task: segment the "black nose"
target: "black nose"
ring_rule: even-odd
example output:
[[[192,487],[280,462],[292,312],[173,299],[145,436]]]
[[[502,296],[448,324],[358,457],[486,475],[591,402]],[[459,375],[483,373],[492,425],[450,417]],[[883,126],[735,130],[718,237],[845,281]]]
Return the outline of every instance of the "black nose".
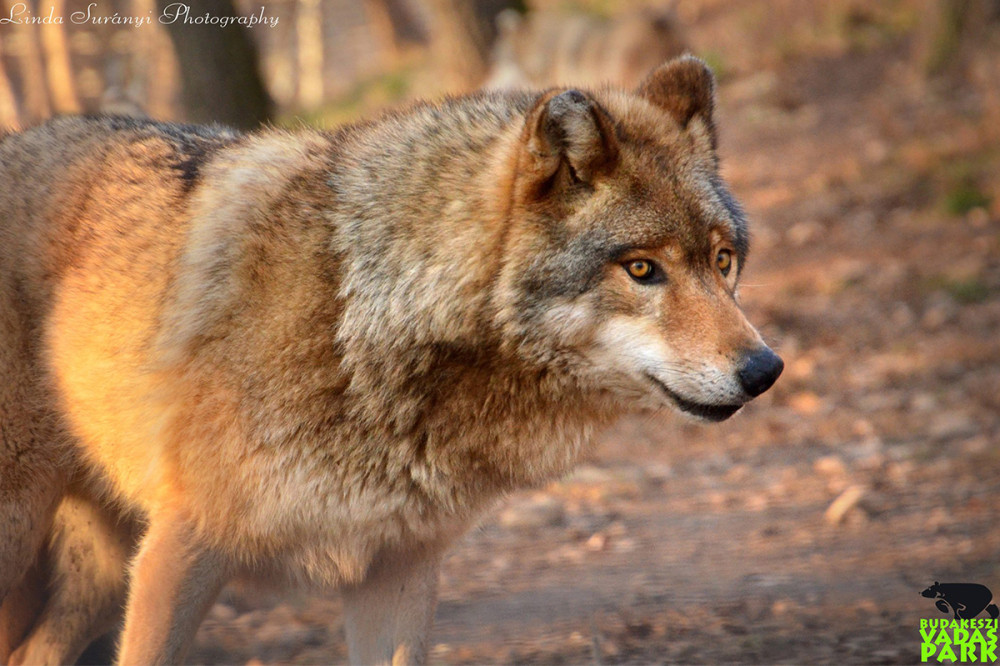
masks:
[[[750,396],[755,397],[761,394],[771,387],[782,372],[784,365],[782,359],[766,346],[747,353],[743,365],[738,373],[741,384],[744,389]]]

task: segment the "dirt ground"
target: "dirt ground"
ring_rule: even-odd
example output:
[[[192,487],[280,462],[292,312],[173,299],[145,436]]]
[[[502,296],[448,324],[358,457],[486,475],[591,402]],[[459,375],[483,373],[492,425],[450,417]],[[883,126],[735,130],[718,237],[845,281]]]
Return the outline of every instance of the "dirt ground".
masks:
[[[664,413],[625,420],[603,436],[588,462],[567,480],[515,496],[454,547],[444,566],[431,660],[432,664],[684,663],[918,663],[920,617],[943,617],[920,592],[935,581],[983,583],[1000,593],[1000,139],[996,44],[987,42],[955,73],[928,76],[920,67],[919,36],[905,21],[920,3],[838,3],[845,16],[813,15],[794,9],[811,3],[707,2],[694,9],[678,5],[696,46],[707,52],[722,74],[719,116],[724,172],[752,218],[756,238],[741,290],[746,311],[786,361],[786,372],[773,389],[725,424],[701,427]],[[263,593],[228,589],[202,626],[191,660],[197,663],[345,663],[346,655],[338,597],[303,592]]]

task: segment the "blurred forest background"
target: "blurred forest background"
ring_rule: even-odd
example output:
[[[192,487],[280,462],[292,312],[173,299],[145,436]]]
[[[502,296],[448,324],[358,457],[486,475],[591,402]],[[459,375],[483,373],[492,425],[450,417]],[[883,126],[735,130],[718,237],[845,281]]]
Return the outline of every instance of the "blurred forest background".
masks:
[[[27,127],[55,113],[108,112],[239,126],[334,126],[416,98],[459,93],[483,86],[634,85],[658,62],[687,50],[707,60],[717,72],[722,172],[751,215],[755,243],[741,289],[745,310],[787,362],[777,386],[723,425],[701,426],[664,413],[628,419],[606,433],[586,464],[565,480],[518,496],[467,536],[446,561],[432,652],[432,663],[912,663],[919,660],[919,618],[944,617],[920,592],[935,581],[983,583],[1000,595],[1000,137],[1000,0],[677,0],[668,3],[640,0],[358,0],[188,1],[189,15],[277,17],[251,28],[156,23],[165,0],[46,0],[24,3],[0,0],[0,125]],[[233,586],[224,593],[200,630],[194,663],[326,663],[346,661],[338,597],[312,592],[269,594]],[[93,17],[152,17],[148,24],[72,23],[70,16],[88,9]],[[62,25],[5,21],[28,15],[67,17]]]
[[[567,75],[580,83],[636,77],[685,48],[672,11],[631,5],[620,18],[617,3],[603,2],[578,7],[543,2],[531,10],[522,0],[278,0],[261,4],[248,0],[191,0],[183,4],[165,0],[33,0],[0,2],[2,70],[0,74],[0,121],[9,126],[35,123],[54,113],[143,111],[158,119],[216,120],[243,127],[300,115],[323,123],[353,118],[357,113],[412,97],[464,92],[485,85],[523,85],[547,83]],[[248,31],[242,26],[199,25],[185,20],[207,14],[214,17],[257,16],[266,20]],[[190,9],[181,20],[160,23],[160,17],[174,17],[178,3]]]
[[[993,51],[979,52],[996,28],[996,0],[893,0],[881,3],[835,0],[818,3],[688,0],[658,3],[647,0],[293,0],[187,0],[1,0],[0,5],[0,123],[12,127],[30,125],[58,113],[143,112],[156,119],[225,122],[241,127],[298,117],[329,124],[411,98],[465,92],[479,87],[545,86],[560,83],[634,85],[652,66],[688,50],[708,60],[723,78],[746,77],[763,67],[790,63],[798,55],[827,56],[891,47],[908,50],[912,74],[932,79],[948,75],[989,89]],[[690,26],[720,12],[735,18],[734,34],[700,36]],[[242,16],[264,20],[253,27],[196,24],[206,13],[214,18]],[[158,19],[175,14],[178,4],[188,9],[180,19],[163,24]],[[755,32],[767,42],[751,44]]]

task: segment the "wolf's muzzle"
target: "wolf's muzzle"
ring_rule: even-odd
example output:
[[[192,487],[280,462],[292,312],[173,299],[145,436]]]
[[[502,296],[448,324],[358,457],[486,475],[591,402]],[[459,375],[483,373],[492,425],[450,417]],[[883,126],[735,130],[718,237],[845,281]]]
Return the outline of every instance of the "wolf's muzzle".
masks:
[[[784,365],[782,359],[769,348],[765,346],[746,353],[742,366],[738,372],[740,383],[748,395],[755,397],[761,394],[771,387],[782,372]]]

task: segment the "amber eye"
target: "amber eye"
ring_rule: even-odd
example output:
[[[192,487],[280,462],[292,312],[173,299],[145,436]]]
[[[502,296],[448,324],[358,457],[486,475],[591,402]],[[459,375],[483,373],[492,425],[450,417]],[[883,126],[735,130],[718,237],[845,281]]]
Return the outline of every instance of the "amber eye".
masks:
[[[716,260],[717,266],[724,277],[728,276],[732,266],[732,253],[728,250],[720,250]]]
[[[646,281],[652,278],[655,273],[655,265],[649,260],[633,260],[626,263],[624,265],[630,276],[637,281]]]

